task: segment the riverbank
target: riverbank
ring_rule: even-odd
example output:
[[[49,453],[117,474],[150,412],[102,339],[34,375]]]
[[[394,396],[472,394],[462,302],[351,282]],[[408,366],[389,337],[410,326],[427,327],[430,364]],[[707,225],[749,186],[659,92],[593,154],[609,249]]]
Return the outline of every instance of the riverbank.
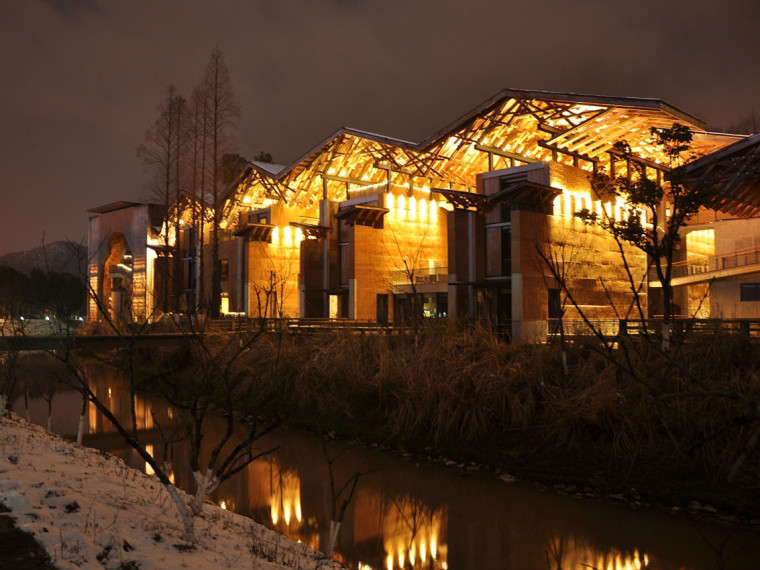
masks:
[[[593,489],[594,493],[691,511],[695,505],[706,506],[743,523],[760,520],[760,453],[752,438],[760,420],[747,402],[760,403],[760,345],[746,338],[727,336],[694,337],[666,356],[640,343],[617,356],[630,359],[638,377],[633,378],[591,342],[573,344],[567,349],[565,370],[559,345],[519,346],[505,344],[483,330],[454,336],[432,331],[417,338],[397,336],[322,335],[263,339],[240,359],[240,377],[248,397],[238,403],[245,411],[275,410],[293,424],[320,433],[333,432],[339,437],[425,456],[445,457],[461,465],[473,464],[522,479],[573,489]]]
[[[323,570],[340,568],[303,545],[294,543],[247,518],[207,503],[196,523],[197,542],[190,548],[182,539],[182,525],[166,491],[155,478],[128,467],[119,459],[95,450],[74,444],[13,415],[0,422],[0,503],[13,519],[18,530],[31,534],[36,542],[44,548],[51,565],[45,566],[44,557],[38,557],[38,568],[87,568],[140,569],[185,567],[197,569],[239,568]],[[12,561],[0,556],[0,567],[17,568]],[[4,537],[15,531],[6,526]],[[29,553],[34,554],[34,545],[29,545]]]

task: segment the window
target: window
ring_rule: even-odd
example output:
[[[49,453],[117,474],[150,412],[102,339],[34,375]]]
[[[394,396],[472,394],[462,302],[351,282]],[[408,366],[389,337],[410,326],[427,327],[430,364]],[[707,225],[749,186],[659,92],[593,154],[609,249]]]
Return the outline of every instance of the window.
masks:
[[[220,275],[220,281],[229,281],[229,259],[219,259],[220,269],[219,267]]]
[[[511,218],[512,206],[509,202],[505,201],[499,202],[499,221],[503,223],[507,223],[511,222]]]
[[[548,313],[549,319],[558,319],[562,317],[562,307],[560,293],[560,289],[552,288],[548,290]]]
[[[501,275],[506,276],[512,274],[511,243],[511,228],[502,228],[501,233]]]
[[[760,301],[760,283],[741,283],[740,286],[740,301],[744,302],[747,301]]]

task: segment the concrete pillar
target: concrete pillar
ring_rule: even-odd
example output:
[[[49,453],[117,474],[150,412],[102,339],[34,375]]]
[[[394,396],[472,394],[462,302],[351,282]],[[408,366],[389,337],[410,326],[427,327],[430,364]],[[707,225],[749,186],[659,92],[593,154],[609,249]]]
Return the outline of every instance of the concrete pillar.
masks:
[[[357,315],[356,306],[356,284],[357,286],[356,279],[349,279],[348,306],[348,319],[356,319],[356,313]]]
[[[325,199],[320,200],[319,225],[329,228],[322,240],[322,268],[323,276],[322,281],[323,291],[323,303],[322,316],[326,318],[330,316],[330,298],[329,294],[330,286],[330,246],[331,236],[333,240],[337,237],[332,235],[331,215],[332,210],[325,194]]]
[[[475,217],[477,212],[471,210],[468,211],[467,224],[468,256],[468,280],[472,284],[476,279],[476,257],[477,253],[476,248],[476,228]],[[471,284],[468,287],[468,318],[470,322],[474,322],[476,317],[475,306],[475,287]]]

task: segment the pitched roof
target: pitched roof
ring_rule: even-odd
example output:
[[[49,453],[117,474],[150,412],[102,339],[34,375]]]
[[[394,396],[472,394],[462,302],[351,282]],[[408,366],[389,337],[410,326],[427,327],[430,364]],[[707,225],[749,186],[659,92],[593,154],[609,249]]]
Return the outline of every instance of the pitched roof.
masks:
[[[248,192],[254,204],[268,200],[282,200],[310,208],[322,197],[344,201],[350,191],[384,185],[410,185],[412,178],[429,187],[446,186],[466,191],[474,188],[477,173],[522,163],[555,160],[569,164],[581,164],[589,169],[621,140],[627,141],[635,154],[654,163],[661,157],[659,151],[651,142],[651,127],[668,128],[678,121],[697,131],[703,131],[705,126],[702,121],[658,99],[505,89],[424,140],[417,143],[351,128],[340,128],[293,162],[278,169],[252,162],[240,182],[237,192]],[[694,147],[698,153],[705,154],[727,144],[731,140],[702,133]]]

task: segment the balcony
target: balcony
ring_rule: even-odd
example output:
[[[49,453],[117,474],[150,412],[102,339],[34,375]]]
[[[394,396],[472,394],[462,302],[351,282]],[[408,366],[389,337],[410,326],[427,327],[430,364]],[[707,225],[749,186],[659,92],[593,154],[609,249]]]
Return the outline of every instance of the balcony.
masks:
[[[448,282],[448,267],[441,267],[427,268],[412,269],[412,271],[398,270],[394,271],[391,278],[393,286],[411,286],[411,280],[413,277],[415,286],[426,285],[437,285],[441,284],[446,285]]]
[[[676,286],[708,281],[718,278],[728,277],[760,271],[760,246],[738,250],[717,256],[711,256],[706,259],[695,262],[677,262],[672,265],[672,285]],[[651,267],[649,271],[649,278],[650,286],[659,287],[660,285],[655,268]]]

